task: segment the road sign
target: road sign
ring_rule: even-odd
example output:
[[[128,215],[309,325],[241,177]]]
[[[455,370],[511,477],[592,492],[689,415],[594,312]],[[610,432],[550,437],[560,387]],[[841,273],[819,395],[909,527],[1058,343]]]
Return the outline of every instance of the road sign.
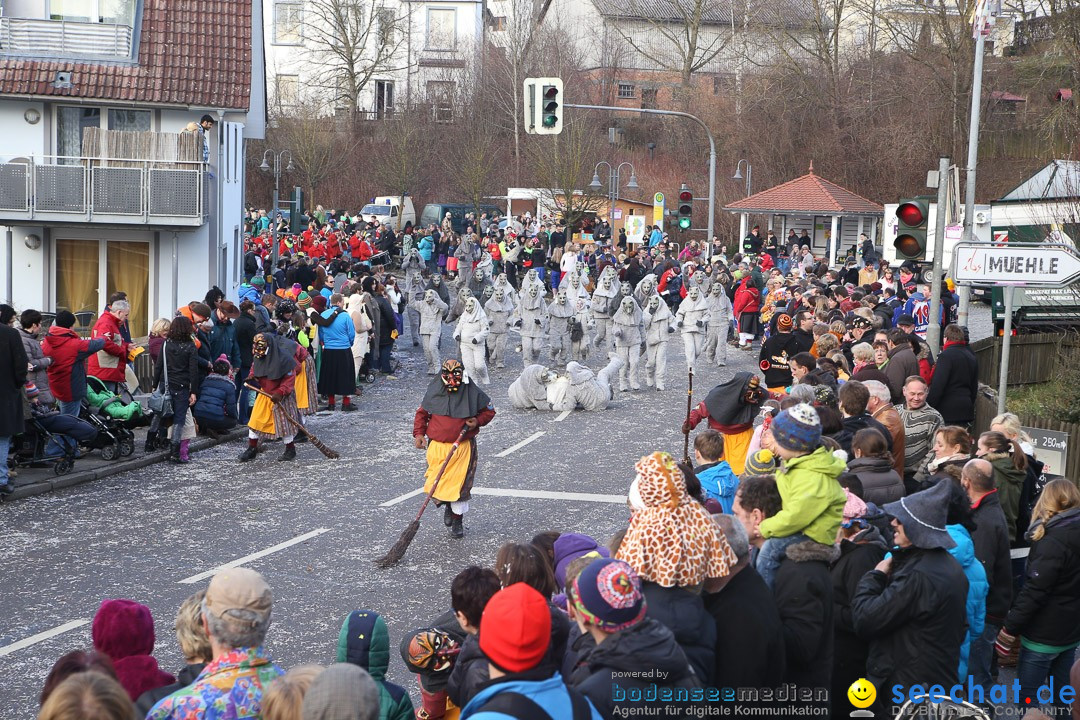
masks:
[[[1068,433],[1046,430],[1040,428],[1024,427],[1022,429],[1027,433],[1036,449],[1039,460],[1044,463],[1043,471],[1045,474],[1064,475],[1065,473],[1068,451]]]
[[[654,193],[653,202],[653,219],[652,223],[662,228],[664,223],[665,205],[665,195],[661,192]]]
[[[1080,278],[1080,257],[1075,248],[1066,245],[1029,243],[1011,243],[1001,246],[973,243],[960,243],[954,248],[953,270],[956,283],[996,283],[1020,286],[1061,286],[1069,284]]]

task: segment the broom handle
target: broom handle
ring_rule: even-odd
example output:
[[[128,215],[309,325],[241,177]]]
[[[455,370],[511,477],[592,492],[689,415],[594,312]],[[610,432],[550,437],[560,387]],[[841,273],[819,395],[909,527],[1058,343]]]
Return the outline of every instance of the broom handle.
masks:
[[[692,367],[689,372],[688,381],[687,402],[686,421],[685,425],[687,428],[684,434],[684,462],[689,463],[689,425],[692,408],[693,379],[694,375]]]
[[[445,470],[464,437],[469,429],[468,425],[464,425],[457,438],[452,445],[438,472],[433,484],[431,491],[427,494],[416,516],[416,520],[419,520],[430,501],[440,482]]]
[[[300,430],[310,437],[310,434],[305,427],[292,417],[286,412],[281,413],[290,423],[294,428]],[[256,392],[257,394],[262,395],[270,399],[272,403],[277,404],[277,403],[270,394],[255,386],[245,383],[245,387]]]

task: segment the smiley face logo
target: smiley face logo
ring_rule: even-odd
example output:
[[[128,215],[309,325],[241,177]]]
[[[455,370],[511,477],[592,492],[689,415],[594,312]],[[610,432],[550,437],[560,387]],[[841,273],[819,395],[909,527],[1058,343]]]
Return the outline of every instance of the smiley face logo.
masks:
[[[867,708],[873,704],[876,698],[876,689],[874,685],[864,678],[860,678],[853,683],[849,688],[847,694],[849,701],[854,707],[862,709]]]

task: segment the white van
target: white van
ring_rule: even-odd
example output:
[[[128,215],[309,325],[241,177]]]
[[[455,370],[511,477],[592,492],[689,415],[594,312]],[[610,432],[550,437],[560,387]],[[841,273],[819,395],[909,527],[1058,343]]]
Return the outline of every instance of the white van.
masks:
[[[404,196],[404,208],[399,204],[403,198],[397,196],[380,196],[373,199],[371,203],[364,206],[360,212],[361,218],[370,223],[373,217],[382,225],[389,225],[396,233],[407,223],[416,224],[416,215],[412,199],[408,196]]]

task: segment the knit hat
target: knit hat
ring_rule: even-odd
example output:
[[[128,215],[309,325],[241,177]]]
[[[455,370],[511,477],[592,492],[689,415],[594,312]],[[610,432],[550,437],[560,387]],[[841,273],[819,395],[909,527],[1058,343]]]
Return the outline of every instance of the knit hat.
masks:
[[[779,332],[790,332],[793,327],[793,322],[791,316],[787,314],[778,314],[776,324]]]
[[[311,307],[321,313],[326,310],[327,304],[326,297],[320,294],[317,294],[311,297]]]
[[[250,283],[252,286],[261,287],[265,285],[265,279],[261,276],[257,275],[251,278]]]
[[[608,558],[610,555],[608,549],[588,535],[576,533],[563,533],[554,541],[552,550],[555,564],[554,573],[557,584],[561,589],[565,584],[567,567],[575,559],[582,557]]]
[[[656,452],[642,458],[635,465],[638,491],[644,508],[634,513],[616,557],[628,562],[642,579],[654,582],[664,587],[686,587],[698,585],[706,578],[718,578],[726,576],[736,561],[733,551],[705,509],[687,494],[685,476],[668,453]]]
[[[867,514],[867,506],[865,502],[845,488],[843,489],[847,498],[843,509],[842,518],[844,522],[863,517]]]
[[[637,624],[645,617],[646,603],[641,588],[641,581],[630,565],[622,560],[598,558],[585,567],[574,581],[571,597],[576,611],[590,624],[606,632],[617,632]]]
[[[811,452],[820,444],[821,436],[821,422],[816,410],[809,404],[801,403],[781,412],[773,421],[771,426],[774,439],[777,444],[784,449],[795,452]]]
[[[135,655],[148,655],[152,653],[155,641],[154,624],[150,609],[145,605],[129,599],[105,599],[101,604],[92,621],[92,640],[94,648],[115,660]]]
[[[317,674],[302,699],[302,719],[307,720],[366,720],[379,716],[380,693],[379,689],[371,675],[365,670],[356,665],[345,663],[336,663]]]
[[[767,475],[772,473],[776,470],[777,466],[775,457],[771,450],[765,449],[760,449],[749,456],[746,461],[744,475],[748,476],[757,475]]]
[[[831,407],[835,409],[838,405],[838,401],[836,393],[827,385],[817,385],[813,387],[815,399],[813,405],[820,406]]]
[[[952,489],[952,482],[942,481],[926,490],[920,491],[894,502],[885,504],[883,508],[886,513],[894,517],[903,525],[904,533],[915,547],[923,549],[950,549],[956,547],[956,543],[946,529],[946,521]]]
[[[490,662],[505,673],[517,673],[532,669],[541,662],[548,649],[551,633],[551,612],[545,599],[539,592],[527,584],[519,582],[501,590],[491,597],[482,614],[478,639],[480,649]]]
[[[27,399],[33,399],[39,395],[39,390],[36,385],[33,381],[27,381],[24,388]]]
[[[309,295],[304,291],[302,291],[298,294],[296,302],[298,307],[302,310],[306,310],[312,305],[312,301]]]

